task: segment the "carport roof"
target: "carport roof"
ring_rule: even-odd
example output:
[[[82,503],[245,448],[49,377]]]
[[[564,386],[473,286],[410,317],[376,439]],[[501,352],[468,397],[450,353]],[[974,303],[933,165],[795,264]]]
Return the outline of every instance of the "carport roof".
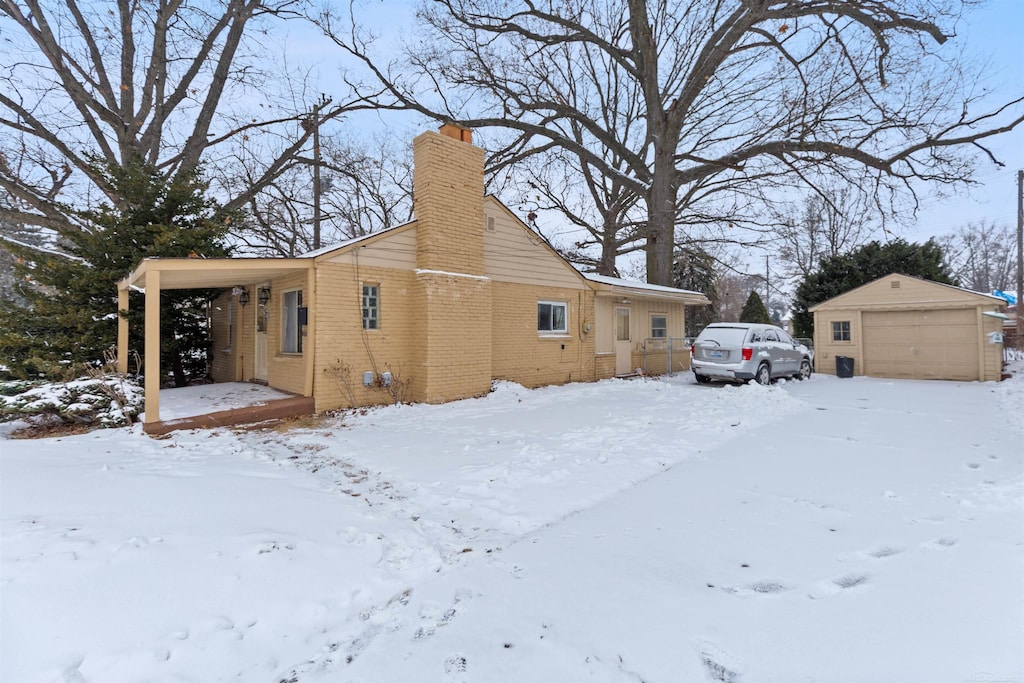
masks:
[[[274,277],[308,270],[313,264],[313,258],[221,258],[215,259],[193,258],[146,258],[119,284],[121,288],[144,289],[146,274],[155,271],[160,273],[160,289],[218,288],[268,280]]]

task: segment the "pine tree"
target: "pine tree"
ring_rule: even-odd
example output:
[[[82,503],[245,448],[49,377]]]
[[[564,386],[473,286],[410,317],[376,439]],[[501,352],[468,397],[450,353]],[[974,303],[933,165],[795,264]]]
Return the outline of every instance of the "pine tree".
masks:
[[[739,319],[740,322],[766,324],[770,324],[771,322],[768,312],[762,300],[757,291],[751,291],[741,311]]]
[[[0,304],[0,360],[14,376],[54,376],[66,365],[101,363],[104,352],[116,342],[117,318],[116,284],[144,257],[228,256],[224,235],[232,217],[205,195],[207,187],[194,172],[171,182],[141,162],[104,170],[105,179],[123,200],[116,208],[105,204],[94,210],[73,212],[83,227],[77,229],[63,228],[57,236],[56,248],[49,250],[13,244],[8,248],[19,258],[16,267],[23,305],[12,301]],[[205,374],[208,339],[205,305],[213,292],[202,290],[169,290],[161,293],[161,366],[172,373],[175,385],[180,386]],[[144,304],[142,294],[132,292],[129,307],[130,339],[134,350],[141,354]]]
[[[815,305],[891,273],[898,273],[946,284],[957,284],[945,264],[942,248],[932,238],[923,244],[911,243],[899,239],[885,244],[874,241],[850,253],[824,259],[820,264],[818,270],[806,276],[797,288],[793,309],[793,319],[795,335],[801,337],[813,337],[813,314],[808,310]]]
[[[674,259],[672,272],[673,278],[672,286],[679,288],[703,293],[712,301],[711,305],[699,306],[687,306],[685,314],[685,336],[695,337],[709,324],[717,320],[718,298],[716,283],[715,260],[711,255],[698,247],[687,247],[678,250]]]

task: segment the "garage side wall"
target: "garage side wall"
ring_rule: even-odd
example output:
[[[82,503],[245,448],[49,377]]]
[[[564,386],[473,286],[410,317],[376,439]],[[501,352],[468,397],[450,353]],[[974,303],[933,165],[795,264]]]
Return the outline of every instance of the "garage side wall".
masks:
[[[864,375],[864,366],[861,350],[862,331],[860,310],[839,309],[814,312],[814,330],[815,372],[836,375],[836,355],[854,358],[854,375]],[[833,323],[837,323],[842,327],[844,323],[848,324],[850,340],[833,340]]]

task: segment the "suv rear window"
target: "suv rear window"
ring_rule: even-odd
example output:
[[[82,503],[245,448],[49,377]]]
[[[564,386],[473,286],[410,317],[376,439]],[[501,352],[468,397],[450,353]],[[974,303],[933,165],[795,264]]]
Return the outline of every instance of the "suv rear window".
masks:
[[[748,328],[740,327],[710,327],[704,329],[700,334],[696,343],[710,342],[714,341],[723,346],[738,347],[742,345],[749,331]]]

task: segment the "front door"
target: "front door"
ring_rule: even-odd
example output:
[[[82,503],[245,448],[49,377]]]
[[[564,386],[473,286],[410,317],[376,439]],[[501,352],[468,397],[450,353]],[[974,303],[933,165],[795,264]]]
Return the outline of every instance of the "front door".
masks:
[[[616,364],[616,375],[626,375],[633,373],[632,360],[632,350],[630,326],[630,309],[626,307],[615,307],[615,342]]]
[[[267,363],[267,332],[269,317],[269,307],[268,303],[261,303],[257,302],[256,309],[256,320],[255,343],[254,364],[253,379],[261,381],[267,381],[268,376]]]

